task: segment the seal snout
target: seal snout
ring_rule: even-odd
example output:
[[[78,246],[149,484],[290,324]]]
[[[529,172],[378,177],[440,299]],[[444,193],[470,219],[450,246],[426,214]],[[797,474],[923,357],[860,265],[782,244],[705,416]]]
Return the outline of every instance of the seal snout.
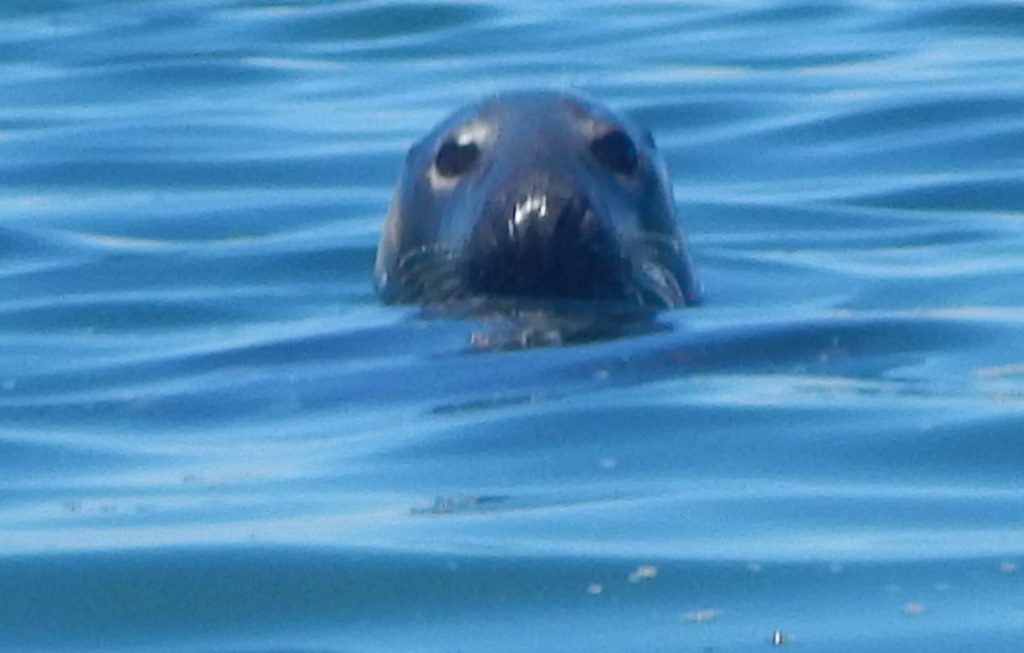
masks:
[[[475,291],[485,294],[559,298],[588,299],[609,295],[620,274],[617,265],[619,259],[614,234],[606,227],[589,199],[570,185],[556,182],[525,186],[516,192],[504,194],[487,204],[468,247],[472,281]]]
[[[504,196],[511,198],[506,207],[502,202],[489,206],[486,212],[491,213],[485,219],[494,220],[504,225],[508,236],[508,245],[522,250],[537,248],[549,249],[553,245],[566,245],[565,239],[579,235],[580,229],[589,226],[583,223],[589,218],[592,223],[591,202],[569,184],[547,181],[526,186]]]

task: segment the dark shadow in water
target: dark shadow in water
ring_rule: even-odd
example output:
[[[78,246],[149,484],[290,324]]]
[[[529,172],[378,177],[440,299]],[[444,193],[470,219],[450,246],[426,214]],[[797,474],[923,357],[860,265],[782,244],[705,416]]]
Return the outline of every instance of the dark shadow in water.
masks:
[[[482,299],[425,306],[418,317],[424,319],[468,319],[474,324],[469,343],[469,350],[478,352],[511,351],[539,348],[578,345],[672,330],[671,324],[658,319],[660,311],[650,308],[612,302],[545,301],[499,298]]]

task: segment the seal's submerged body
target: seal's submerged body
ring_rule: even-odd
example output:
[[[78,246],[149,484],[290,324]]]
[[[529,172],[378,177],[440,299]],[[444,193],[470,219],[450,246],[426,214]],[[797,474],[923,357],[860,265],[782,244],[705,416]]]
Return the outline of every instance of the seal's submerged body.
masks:
[[[505,93],[455,112],[410,149],[384,225],[375,268],[378,289],[385,301],[431,304],[477,299],[628,306],[659,309],[692,303],[698,295],[691,264],[681,235],[665,165],[649,133],[603,107],[573,95],[544,91]]]

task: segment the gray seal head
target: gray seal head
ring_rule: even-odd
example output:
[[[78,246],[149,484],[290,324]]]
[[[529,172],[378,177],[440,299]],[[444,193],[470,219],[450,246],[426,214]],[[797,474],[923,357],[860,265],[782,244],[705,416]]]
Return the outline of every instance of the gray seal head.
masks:
[[[678,222],[666,167],[649,132],[598,104],[570,94],[546,91],[520,91],[500,94],[455,112],[409,150],[383,229],[374,269],[379,293],[386,302],[436,304],[464,300],[499,299],[517,302],[562,302],[662,309],[695,302],[698,290]]]

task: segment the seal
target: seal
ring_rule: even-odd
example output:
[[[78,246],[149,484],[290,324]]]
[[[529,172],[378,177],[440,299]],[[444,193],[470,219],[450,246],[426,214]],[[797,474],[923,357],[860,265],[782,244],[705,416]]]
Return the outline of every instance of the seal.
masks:
[[[375,264],[376,289],[386,303],[442,304],[453,301],[495,298],[518,301],[604,303],[658,309],[694,303],[699,292],[677,216],[667,169],[650,132],[597,103],[572,94],[550,91],[518,91],[502,93],[452,113],[409,150],[384,223]]]

